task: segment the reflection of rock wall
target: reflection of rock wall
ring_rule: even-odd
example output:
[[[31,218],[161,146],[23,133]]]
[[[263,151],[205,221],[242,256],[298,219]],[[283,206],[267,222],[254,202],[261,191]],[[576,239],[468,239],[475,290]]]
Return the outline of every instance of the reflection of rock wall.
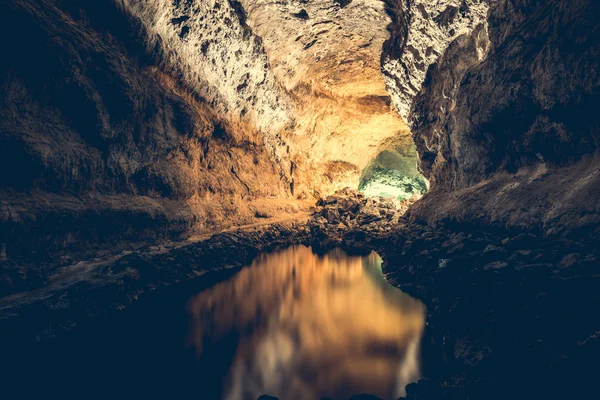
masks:
[[[350,257],[339,251],[319,257],[306,247],[296,247],[261,258],[229,280],[191,299],[189,305],[191,321],[190,343],[200,352],[203,338],[217,340],[229,332],[241,333],[240,343],[231,373],[230,399],[239,399],[245,391],[256,396],[265,393],[291,399],[319,398],[324,396],[341,397],[362,392],[374,393],[387,398],[396,398],[402,393],[406,384],[417,379],[419,375],[418,349],[424,325],[424,309],[421,303],[385,284],[380,268],[381,260],[375,253],[365,257]]]

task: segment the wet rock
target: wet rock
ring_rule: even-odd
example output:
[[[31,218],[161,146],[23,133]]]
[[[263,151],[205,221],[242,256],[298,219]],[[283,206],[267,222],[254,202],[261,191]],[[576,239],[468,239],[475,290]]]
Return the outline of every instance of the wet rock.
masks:
[[[258,218],[269,218],[272,216],[268,213],[263,211],[258,211],[258,209],[255,213],[255,216]]]
[[[509,263],[501,261],[497,261],[495,262],[489,263],[484,266],[483,269],[484,271],[491,270],[495,270],[507,267]]]
[[[492,244],[488,244],[485,248],[483,253],[496,252],[500,250],[500,248]]]
[[[522,233],[514,237],[502,239],[502,243],[506,248],[513,249],[525,249],[530,248],[535,245],[536,241],[538,239],[536,235],[529,233]]]
[[[478,341],[472,341],[468,338],[459,338],[456,342],[454,349],[454,356],[464,362],[467,366],[473,367],[484,359],[492,353],[489,347],[482,344]]]
[[[558,265],[559,268],[568,268],[572,266],[577,263],[580,257],[580,254],[574,253],[566,255],[563,259],[562,257],[562,259]]]

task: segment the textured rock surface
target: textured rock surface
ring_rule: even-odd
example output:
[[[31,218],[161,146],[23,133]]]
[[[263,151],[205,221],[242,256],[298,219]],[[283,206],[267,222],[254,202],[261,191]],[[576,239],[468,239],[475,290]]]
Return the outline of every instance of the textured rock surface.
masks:
[[[6,55],[0,61],[0,262],[25,255],[39,265],[56,251],[88,243],[95,248],[119,241],[147,241],[192,230],[210,230],[236,222],[252,222],[255,213],[247,209],[254,199],[289,196],[291,178],[289,162],[286,167],[278,151],[287,151],[275,136],[278,127],[288,122],[267,69],[265,54],[260,52],[260,40],[248,33],[232,9],[222,9],[218,15],[224,22],[219,34],[229,37],[229,49],[243,49],[239,63],[212,49],[206,53],[223,67],[211,75],[177,62],[177,54],[159,43],[170,44],[165,30],[160,39],[133,15],[128,14],[111,2],[9,0],[0,4],[1,34],[8,38],[16,30],[28,31],[17,39],[6,41]],[[237,87],[241,82],[240,71],[229,70],[230,81],[216,72],[225,73],[229,64],[247,68],[249,92]],[[247,122],[229,114],[242,115],[240,107],[245,104],[255,112]],[[176,35],[172,39],[184,43],[179,51],[194,47],[192,30],[185,41]],[[207,79],[225,86],[209,87],[203,84]],[[189,75],[202,73],[191,85]],[[260,127],[268,125],[273,128],[265,134]],[[178,24],[170,20],[165,27],[173,28]],[[212,60],[192,66],[212,65]],[[233,80],[240,82],[230,91]]]
[[[560,166],[574,163],[584,154],[593,153],[597,148],[600,123],[592,111],[600,101],[599,80],[596,74],[600,44],[598,25],[599,7],[596,2],[583,0],[574,2],[556,1],[524,1],[513,7],[506,1],[495,4],[490,11],[489,33],[490,51],[485,58],[480,56],[489,36],[482,30],[475,30],[470,37],[464,37],[452,44],[440,61],[429,73],[429,80],[416,101],[413,113],[415,134],[422,160],[421,167],[435,186],[454,188],[464,187],[483,180],[499,170],[514,172],[520,167],[543,163]],[[523,17],[521,9],[530,6],[530,12]]]
[[[413,1],[394,4],[397,17],[383,60],[383,67],[392,97],[405,98],[398,110],[408,116],[420,159],[420,169],[430,181],[432,193],[413,209],[413,216],[433,222],[443,220],[479,220],[485,223],[499,223],[513,226],[543,228],[549,232],[586,226],[600,222],[597,200],[599,194],[597,161],[593,155],[598,149],[600,124],[595,110],[600,102],[597,73],[600,38],[598,32],[599,5],[593,1],[527,0],[513,1],[501,0],[474,5],[462,2],[452,20],[458,24],[460,35],[453,37],[425,33],[438,31],[448,18],[434,17],[426,29],[422,20],[424,7]],[[414,30],[424,38],[436,38],[437,47],[443,50],[428,70],[422,86],[415,86],[414,52],[408,43]],[[487,18],[481,19],[481,12],[489,7]],[[415,90],[399,90],[411,86]]]
[[[314,215],[309,221],[312,245],[314,249],[325,251],[339,246],[350,252],[360,252],[372,245],[372,241],[384,238],[396,232],[405,212],[419,197],[415,197],[402,201],[396,199],[372,198],[366,198],[364,194],[352,189],[346,188],[317,201]]]
[[[394,18],[393,23],[390,27],[391,37],[385,44],[382,56],[382,71],[388,91],[397,110],[404,119],[408,122],[413,100],[420,91],[430,65],[436,63],[453,41],[463,35],[470,35],[473,30],[480,26],[485,29],[487,22],[486,17],[490,0],[385,0]],[[482,57],[486,48],[480,48]]]
[[[406,125],[393,109],[380,72],[381,46],[389,35],[385,28],[391,21],[385,11],[383,2],[376,0],[335,1],[331,0],[299,0],[276,2],[265,0],[240,0],[248,16],[247,22],[254,32],[261,37],[274,75],[294,100],[296,107],[294,129],[287,141],[290,145],[298,193],[302,191],[301,184],[307,185],[306,193],[328,194],[347,186],[358,187],[360,173],[381,150],[396,147],[414,152]]]
[[[204,1],[133,1],[85,2],[76,0],[12,0],[2,3],[2,33],[6,38],[19,29],[29,32],[7,43],[6,55],[0,62],[2,93],[0,97],[0,168],[11,172],[0,179],[1,262],[27,255],[35,264],[59,251],[83,244],[95,247],[173,236],[195,230],[206,231],[237,223],[246,223],[277,210],[259,211],[255,201],[267,198],[313,198],[346,186],[357,187],[362,171],[382,149],[398,149],[415,155],[406,125],[393,109],[380,72],[380,54],[390,20],[381,2],[375,0],[290,2]]]
[[[407,398],[585,398],[595,388],[600,332],[597,318],[600,221],[599,96],[600,6],[596,0],[410,0],[386,1],[391,20],[376,0],[222,1],[142,1],[10,0],[0,3],[0,34],[6,39],[6,57],[0,58],[0,168],[0,325],[5,343],[49,338],[76,329],[78,323],[130,305],[141,293],[193,278],[215,266],[240,265],[273,246],[305,241],[322,251],[337,246],[356,252],[378,251],[385,258],[388,281],[423,300],[429,308],[425,375],[430,378],[407,388]],[[314,195],[354,181],[382,148],[407,148],[408,132],[401,116],[411,124],[421,170],[430,181],[432,192],[411,207],[408,218],[391,201],[368,199],[351,190],[323,198],[307,226],[267,225],[283,198]],[[229,232],[195,244],[141,248],[136,244],[198,228],[214,231],[228,223],[253,222],[257,217],[267,222],[249,233]],[[129,251],[113,258],[78,263],[74,251],[96,246]],[[386,42],[385,24],[390,24],[391,38]]]
[[[184,0],[176,1],[155,1],[123,0],[125,11],[135,15],[149,31],[147,44],[151,47],[159,47],[165,54],[161,61],[167,68],[176,71],[189,88],[202,97],[220,114],[232,120],[241,120],[251,124],[268,135],[274,135],[290,123],[289,101],[280,89],[273,75],[260,38],[253,33],[246,23],[245,12],[236,1],[219,0],[199,1]]]

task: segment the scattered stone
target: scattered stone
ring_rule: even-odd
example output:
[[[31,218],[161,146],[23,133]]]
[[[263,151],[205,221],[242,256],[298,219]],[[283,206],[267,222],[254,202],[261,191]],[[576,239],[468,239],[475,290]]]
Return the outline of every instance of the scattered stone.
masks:
[[[268,213],[263,211],[258,211],[258,209],[255,213],[255,217],[258,218],[269,218],[272,216]]]
[[[572,266],[579,260],[580,256],[580,254],[576,253],[571,253],[573,254],[569,254],[562,259],[558,265],[559,268],[568,268]]]
[[[485,247],[484,252],[485,253],[496,251],[500,248],[492,244],[489,244]]]
[[[483,269],[485,271],[490,270],[494,270],[503,268],[509,265],[508,264],[508,263],[500,261],[496,261],[496,262],[489,263],[484,266]]]

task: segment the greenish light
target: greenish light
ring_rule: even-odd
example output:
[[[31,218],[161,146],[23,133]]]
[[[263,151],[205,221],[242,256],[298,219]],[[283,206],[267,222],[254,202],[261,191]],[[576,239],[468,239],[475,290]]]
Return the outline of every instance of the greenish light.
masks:
[[[377,168],[373,170],[368,179],[361,179],[358,189],[368,197],[377,197],[396,198],[400,200],[408,199],[414,195],[424,195],[427,191],[427,186],[425,180],[420,176],[412,177],[407,176],[398,170],[382,168]]]

